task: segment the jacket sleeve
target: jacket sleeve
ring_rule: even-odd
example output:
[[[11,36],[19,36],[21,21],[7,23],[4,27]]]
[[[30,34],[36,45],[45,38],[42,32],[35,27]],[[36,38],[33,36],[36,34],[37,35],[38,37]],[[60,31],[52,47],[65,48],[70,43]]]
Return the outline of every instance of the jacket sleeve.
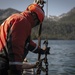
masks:
[[[38,45],[31,40],[30,41],[30,42],[28,46],[28,50],[34,53],[38,53],[43,54],[45,53],[45,51],[41,49]]]

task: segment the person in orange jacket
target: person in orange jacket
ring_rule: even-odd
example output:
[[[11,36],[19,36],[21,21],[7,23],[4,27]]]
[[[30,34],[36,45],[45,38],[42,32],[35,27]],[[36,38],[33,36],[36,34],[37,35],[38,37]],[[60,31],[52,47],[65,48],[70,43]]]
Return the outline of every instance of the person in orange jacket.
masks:
[[[3,67],[2,69],[1,67],[0,70],[0,75],[8,75],[7,72],[8,67],[9,67],[11,74],[16,75],[22,75],[21,73],[22,69],[27,69],[35,67],[36,64],[34,64],[22,63],[24,59],[24,57],[25,59],[29,51],[34,52],[32,53],[36,53],[40,52],[40,54],[44,54],[45,52],[45,50],[40,48],[41,47],[37,46],[37,44],[32,41],[30,37],[31,35],[31,29],[36,26],[40,24],[44,19],[44,12],[40,5],[36,4],[32,3],[34,4],[29,5],[26,10],[21,13],[17,13],[12,15],[9,17],[1,24],[0,29],[0,67],[4,66]],[[5,70],[3,69],[4,68],[5,68]],[[10,67],[9,65],[10,63]],[[48,52],[49,54],[49,51]]]

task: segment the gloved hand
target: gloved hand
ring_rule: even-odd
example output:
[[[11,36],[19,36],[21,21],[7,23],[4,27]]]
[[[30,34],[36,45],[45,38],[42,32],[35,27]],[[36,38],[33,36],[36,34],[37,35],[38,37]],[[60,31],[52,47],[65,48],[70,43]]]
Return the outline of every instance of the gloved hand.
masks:
[[[37,68],[39,64],[39,61],[37,61],[34,65],[33,69],[34,68]]]
[[[48,48],[44,47],[41,49],[43,49],[45,54],[50,54],[50,47],[46,47]]]
[[[50,47],[47,47],[46,54],[50,54]]]

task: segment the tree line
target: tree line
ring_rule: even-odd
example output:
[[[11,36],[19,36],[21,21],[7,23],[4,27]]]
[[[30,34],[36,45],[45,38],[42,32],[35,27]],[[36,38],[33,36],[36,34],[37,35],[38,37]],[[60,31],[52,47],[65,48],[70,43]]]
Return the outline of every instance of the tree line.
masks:
[[[41,34],[42,39],[45,39],[47,36],[48,39],[55,40],[60,40],[58,39],[63,40],[75,40],[75,23],[71,22],[61,21],[63,22],[59,21],[55,22],[57,21],[51,21],[48,19],[49,20],[44,20],[42,30],[42,36]],[[32,38],[35,39],[38,37],[38,27],[37,27],[33,29],[32,32]]]

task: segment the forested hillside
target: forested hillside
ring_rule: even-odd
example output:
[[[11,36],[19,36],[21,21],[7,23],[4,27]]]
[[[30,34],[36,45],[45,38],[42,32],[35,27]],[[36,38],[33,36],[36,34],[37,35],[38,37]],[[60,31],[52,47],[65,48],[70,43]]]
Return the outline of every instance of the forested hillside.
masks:
[[[65,16],[61,16],[63,17],[57,20],[53,20],[50,18],[45,19],[43,23],[42,30],[42,39],[45,39],[47,37],[49,39],[58,39],[71,40],[75,40],[75,8],[73,8],[73,9],[66,13],[65,12]],[[32,29],[32,36],[31,34],[32,39],[37,39],[38,35],[38,29],[40,28],[36,27]],[[1,18],[3,19],[0,18],[0,22],[1,24],[3,22],[5,18]],[[0,13],[1,13],[1,12],[0,11]],[[1,17],[1,14],[0,16]],[[4,15],[3,14],[3,16],[4,16]]]
[[[48,18],[50,19],[45,19],[43,23],[42,34],[42,38],[46,38],[46,37],[50,39],[59,39],[70,40],[74,40],[75,38],[75,8],[74,8],[67,13],[65,13],[65,17],[63,14],[62,18],[61,18],[57,21],[54,20],[53,22],[52,19]],[[39,32],[35,33],[33,32],[33,34],[36,34],[32,37],[36,38],[36,37],[38,33]],[[36,29],[37,29],[37,27],[35,30],[32,30],[35,31],[36,30],[37,31]]]

